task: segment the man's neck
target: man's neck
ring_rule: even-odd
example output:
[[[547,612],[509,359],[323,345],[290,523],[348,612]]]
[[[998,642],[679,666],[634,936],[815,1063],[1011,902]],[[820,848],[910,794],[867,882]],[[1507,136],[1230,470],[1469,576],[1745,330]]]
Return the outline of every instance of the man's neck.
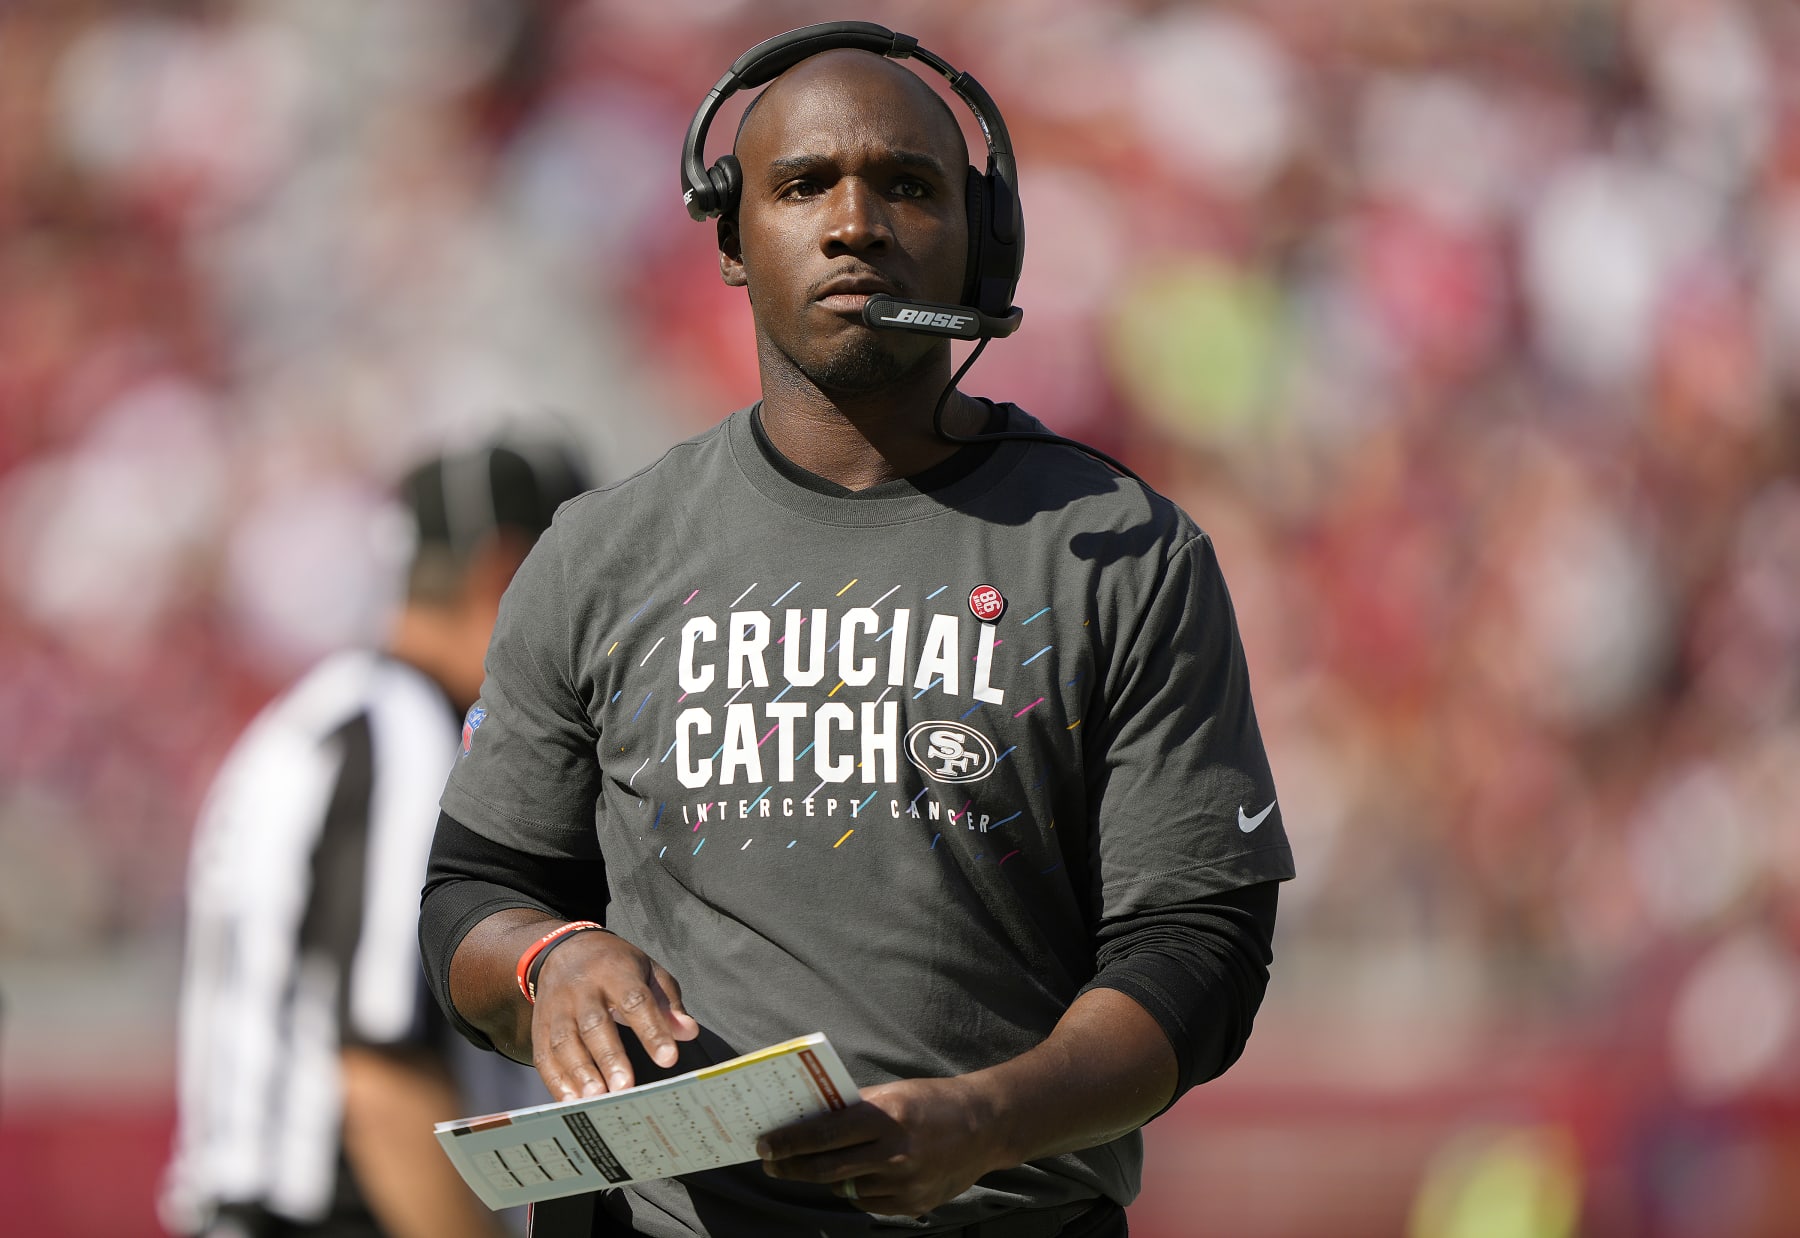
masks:
[[[461,616],[449,608],[409,602],[403,605],[390,632],[384,650],[389,656],[414,668],[436,683],[460,714],[473,704],[480,691],[480,649],[471,654],[472,633]]]
[[[938,437],[933,426],[933,413],[948,377],[927,366],[928,374],[907,378],[874,394],[825,392],[796,373],[764,367],[761,424],[772,444],[789,462],[854,492],[923,472],[953,455],[960,445]],[[944,411],[944,428],[955,434],[976,434],[985,426],[988,415],[986,405],[959,392],[951,394]]]

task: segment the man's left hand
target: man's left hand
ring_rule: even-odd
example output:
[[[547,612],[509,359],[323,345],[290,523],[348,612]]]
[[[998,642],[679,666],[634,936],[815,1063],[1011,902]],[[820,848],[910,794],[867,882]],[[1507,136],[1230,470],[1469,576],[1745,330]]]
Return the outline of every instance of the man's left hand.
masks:
[[[981,1175],[1010,1164],[985,1097],[967,1078],[899,1080],[861,1090],[863,1103],[772,1132],[758,1142],[765,1171],[776,1178],[827,1184],[863,1211],[880,1215],[919,1216],[965,1192]]]

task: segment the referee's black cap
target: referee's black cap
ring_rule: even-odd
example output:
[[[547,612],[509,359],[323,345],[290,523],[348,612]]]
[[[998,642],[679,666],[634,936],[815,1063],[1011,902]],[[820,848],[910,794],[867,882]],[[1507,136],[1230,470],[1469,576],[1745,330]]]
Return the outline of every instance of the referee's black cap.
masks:
[[[513,532],[532,542],[548,528],[558,507],[592,487],[585,462],[572,448],[551,440],[538,441],[520,438],[441,455],[418,465],[407,474],[399,488],[400,499],[416,523],[419,548],[439,547],[461,560],[488,536],[504,531]]]

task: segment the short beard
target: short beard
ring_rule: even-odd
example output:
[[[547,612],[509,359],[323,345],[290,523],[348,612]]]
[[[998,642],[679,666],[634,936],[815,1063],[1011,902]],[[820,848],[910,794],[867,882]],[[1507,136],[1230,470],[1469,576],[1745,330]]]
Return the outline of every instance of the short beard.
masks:
[[[871,334],[851,341],[820,362],[807,365],[789,355],[789,360],[817,389],[829,394],[864,395],[893,387],[929,358],[929,354],[909,360],[893,355]]]

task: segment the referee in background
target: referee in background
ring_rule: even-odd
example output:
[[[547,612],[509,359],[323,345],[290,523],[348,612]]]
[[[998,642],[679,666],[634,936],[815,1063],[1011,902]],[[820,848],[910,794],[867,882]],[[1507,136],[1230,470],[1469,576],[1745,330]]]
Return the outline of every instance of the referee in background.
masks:
[[[559,505],[587,487],[585,470],[565,449],[520,441],[430,460],[408,474],[399,496],[418,526],[406,597],[385,647],[332,654],[264,710],[241,736],[215,779],[197,827],[190,861],[186,950],[180,1005],[178,1127],[163,1200],[164,1222],[177,1233],[219,1238],[414,1238],[491,1238],[506,1231],[460,1180],[431,1133],[436,1120],[547,1100],[536,1074],[461,1043],[426,994],[416,938],[418,905],[442,787],[463,742],[458,724],[479,693],[484,654],[503,591]]]

